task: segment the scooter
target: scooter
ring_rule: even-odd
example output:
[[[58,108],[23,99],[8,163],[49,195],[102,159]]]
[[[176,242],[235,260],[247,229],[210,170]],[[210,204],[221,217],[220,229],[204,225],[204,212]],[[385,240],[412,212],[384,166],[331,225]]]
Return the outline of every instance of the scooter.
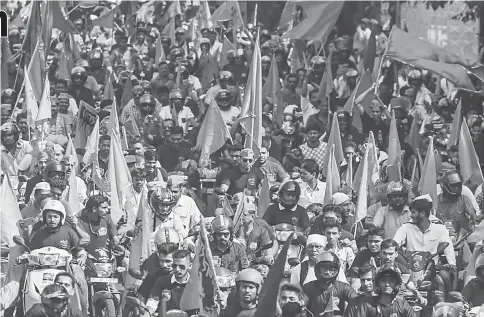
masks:
[[[17,315],[19,315],[19,310],[24,313],[28,311],[34,304],[41,302],[40,294],[47,285],[53,284],[57,274],[61,272],[69,271],[69,266],[73,256],[67,251],[53,247],[46,247],[31,251],[26,245],[22,236],[14,236],[13,240],[16,244],[24,247],[30,253],[20,256],[17,260],[17,264],[27,264],[27,269],[23,285],[21,285],[21,297],[17,307]]]

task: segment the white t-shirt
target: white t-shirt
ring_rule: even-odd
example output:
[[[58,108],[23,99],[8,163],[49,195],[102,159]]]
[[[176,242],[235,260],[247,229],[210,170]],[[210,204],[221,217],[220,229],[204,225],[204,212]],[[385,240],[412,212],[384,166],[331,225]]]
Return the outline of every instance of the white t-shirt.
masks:
[[[235,122],[235,119],[239,117],[240,113],[241,112],[239,108],[235,107],[231,107],[230,109],[226,110],[224,110],[220,109],[221,114],[225,124],[230,128]]]
[[[187,121],[192,118],[194,118],[194,116],[192,112],[189,107],[184,106],[182,110],[177,114],[178,120],[178,125],[182,127],[185,133],[189,132],[188,131],[188,128]],[[164,106],[160,112],[160,116],[163,120],[168,119],[173,119],[172,116],[171,106]]]

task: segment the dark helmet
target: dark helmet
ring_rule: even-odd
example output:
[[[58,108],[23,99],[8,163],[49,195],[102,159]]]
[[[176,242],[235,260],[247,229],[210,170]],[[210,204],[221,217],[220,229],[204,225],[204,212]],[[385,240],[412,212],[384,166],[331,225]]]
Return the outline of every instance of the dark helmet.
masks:
[[[177,202],[176,196],[168,189],[160,187],[156,187],[152,192],[149,199],[150,206],[155,213],[166,217],[171,213]]]
[[[229,71],[221,71],[219,74],[219,79],[220,83],[224,83],[227,85],[235,85],[236,82],[235,77],[233,73]]]
[[[17,143],[20,137],[20,131],[17,125],[12,122],[8,122],[1,125],[0,129],[1,133],[1,143],[5,145],[5,137],[12,134],[14,137],[13,141],[8,143],[8,145],[15,144]]]
[[[141,81],[139,85],[143,88],[144,92],[148,94],[151,92],[151,85],[149,81],[145,80]]]
[[[47,177],[45,178],[51,178],[55,177],[64,178],[65,176],[65,167],[63,163],[55,161],[52,161],[47,164],[44,170],[44,172]]]
[[[382,292],[379,288],[378,284],[383,277],[387,275],[388,275],[395,280],[396,284],[396,286],[392,293],[394,297],[395,296],[399,293],[401,284],[402,284],[402,278],[400,270],[394,266],[389,264],[383,264],[377,271],[375,275],[374,282],[375,280],[375,288],[377,293]]]
[[[154,97],[152,95],[148,94],[144,94],[140,99],[140,107],[147,105],[154,108],[156,106],[156,102]]]
[[[388,184],[387,191],[387,197],[390,205],[393,206],[397,206],[401,207],[401,206],[405,205],[408,199],[408,189],[403,182],[398,181],[398,182],[393,181]]]
[[[329,251],[325,251],[318,255],[315,267],[315,274],[317,279],[322,282],[327,283],[332,283],[336,280],[339,273],[340,267],[340,261],[335,253]]]
[[[5,101],[9,98],[11,103],[15,103],[15,102],[17,98],[17,94],[15,90],[10,88],[6,88],[8,89],[4,89],[1,94],[1,102],[4,103],[8,103]]]
[[[220,232],[228,231],[231,232],[233,231],[233,222],[231,218],[227,216],[223,215],[221,215],[214,218],[211,224],[211,229],[213,233]]]
[[[221,89],[217,94],[216,97],[216,101],[218,106],[223,109],[227,109],[230,107],[231,103],[232,96],[230,95],[229,91],[225,89]]]
[[[279,190],[279,203],[284,207],[288,209],[290,209],[296,206],[299,200],[301,193],[301,189],[299,185],[296,181],[291,180],[282,184]]]
[[[66,310],[68,306],[69,299],[69,295],[67,291],[63,286],[55,284],[51,284],[46,286],[43,290],[41,294],[41,301],[42,305],[49,315],[53,314],[57,315],[60,314],[62,315]]]
[[[463,183],[460,175],[457,171],[453,170],[455,171],[450,171],[444,174],[441,179],[441,183],[442,189],[444,194],[454,197],[458,197],[462,192]]]
[[[71,77],[78,77],[85,80],[87,79],[87,72],[85,68],[81,66],[77,66],[73,68],[71,72]]]
[[[347,121],[345,122],[349,122],[349,121],[351,117],[348,111],[344,110],[338,110],[336,113],[336,114],[338,121],[345,120]]]

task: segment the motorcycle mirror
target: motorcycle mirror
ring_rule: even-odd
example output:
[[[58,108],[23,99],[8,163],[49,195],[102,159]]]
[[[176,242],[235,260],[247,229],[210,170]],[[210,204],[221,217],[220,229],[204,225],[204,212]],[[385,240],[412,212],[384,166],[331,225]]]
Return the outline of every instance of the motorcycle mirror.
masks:
[[[124,267],[117,267],[117,272],[121,273],[126,271],[126,268]]]
[[[437,254],[439,254],[443,253],[445,249],[449,246],[449,243],[447,242],[440,242],[438,245],[437,250]]]
[[[126,232],[126,236],[130,238],[133,238],[135,236],[134,231],[135,230],[129,230]]]
[[[292,267],[297,266],[300,262],[298,258],[289,258],[288,260],[288,264]]]
[[[25,248],[29,251],[31,250],[26,246],[25,241],[23,237],[18,235],[14,235],[16,236],[13,236],[13,239],[14,243],[20,246],[26,247]]]

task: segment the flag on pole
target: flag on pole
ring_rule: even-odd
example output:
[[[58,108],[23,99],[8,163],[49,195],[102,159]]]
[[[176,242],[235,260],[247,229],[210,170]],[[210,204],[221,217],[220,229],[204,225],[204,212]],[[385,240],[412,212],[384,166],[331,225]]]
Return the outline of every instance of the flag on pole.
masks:
[[[75,168],[72,168],[69,179],[69,189],[67,197],[67,199],[70,209],[71,213],[75,216],[80,216],[80,213],[82,209],[82,205],[79,199],[79,194],[77,186],[77,180]]]
[[[356,221],[355,226],[359,222],[366,217],[367,213],[368,201],[367,203],[368,195],[368,168],[369,170],[368,162],[368,158],[371,150],[368,146],[363,157],[363,162],[361,163],[362,167],[362,172],[361,181],[358,188],[358,197],[356,207]]]
[[[336,164],[339,168],[341,164],[344,160],[344,154],[342,145],[341,136],[338,120],[336,115],[334,115],[333,118],[331,129],[327,144],[327,149],[331,149],[334,144],[334,156]],[[324,176],[327,177],[327,170],[323,168],[323,167],[328,166],[330,158],[330,151],[326,150],[324,154],[322,166],[320,167]]]
[[[207,0],[206,0],[204,1],[203,1],[201,6],[197,14],[198,26],[200,29],[207,28],[212,28],[213,24],[212,22],[210,10],[209,5]]]
[[[116,104],[116,101],[115,96],[112,104],[108,124],[108,135],[112,137],[112,134],[115,133],[119,136],[120,136],[119,120],[118,115]]]
[[[422,195],[427,194],[431,196],[435,208],[437,200],[437,175],[436,164],[434,154],[434,142],[433,137],[430,137],[429,145],[428,147],[423,170],[420,181],[418,186],[418,190]]]
[[[263,98],[271,98],[273,105],[273,114],[275,119],[279,126],[282,126],[283,120],[284,105],[281,93],[282,89],[278,68],[275,56],[273,56],[271,60],[271,66],[270,64],[269,74],[265,83],[263,87]]]
[[[36,100],[40,102],[41,97],[42,99],[43,85],[44,85],[43,81],[46,76],[45,61],[45,56],[44,47],[42,41],[38,41],[37,45],[36,45],[31,57],[29,65],[27,69],[33,90]]]
[[[0,63],[1,69],[4,70],[8,69],[8,63],[12,55],[10,48],[10,46],[7,39],[0,39],[0,51],[1,49],[0,56],[1,56]],[[0,82],[1,86],[0,87],[1,91],[9,87],[10,78],[9,77],[9,72],[7,71],[2,71],[0,75]]]
[[[458,142],[461,129],[462,121],[462,98],[460,98],[459,101],[458,105],[453,117],[453,120],[451,128],[450,137],[447,146],[447,150],[448,150],[453,146],[457,145]]]
[[[48,135],[49,133],[50,124],[49,120],[52,118],[51,107],[50,83],[50,82],[47,76],[45,82],[44,89],[42,95],[38,112],[36,120],[35,120],[37,125],[41,124],[41,130],[43,134]]]
[[[361,119],[361,115],[358,109],[354,107],[355,101],[358,97],[371,88],[373,84],[372,73],[370,70],[366,70],[362,75],[358,82],[357,86],[353,91],[346,103],[344,109],[349,112],[352,116],[352,125],[356,128],[361,132],[363,127]],[[373,100],[374,94],[370,92],[361,100],[361,104],[367,113],[371,113],[371,109],[370,107]]]
[[[257,216],[262,219],[263,216],[267,210],[271,203],[270,198],[271,193],[270,192],[269,182],[267,176],[263,180],[259,196],[259,200],[257,206],[258,210],[257,211]]]
[[[38,105],[33,88],[31,82],[29,73],[25,67],[24,75],[25,87],[25,100],[24,105],[26,109],[27,113],[27,122],[31,128],[36,128],[35,120],[36,120],[39,110]]]
[[[99,147],[99,127],[100,125],[98,116],[93,129],[90,135],[87,140],[85,147],[86,151],[83,157],[83,163],[87,166],[92,165],[92,179],[95,185],[102,191],[106,191],[106,185],[100,174],[99,169],[98,155]]]
[[[338,164],[336,163],[335,154],[334,156],[335,147],[333,144],[329,150],[329,159],[327,167],[326,178],[326,188],[324,198],[324,204],[326,205],[332,203],[332,196],[340,190],[340,178]]]
[[[114,24],[115,13],[117,8],[116,6],[115,8],[110,11],[104,15],[103,15],[98,18],[91,21],[92,25],[94,26],[98,26],[106,28],[113,28]]]
[[[228,62],[227,56],[229,51],[232,50],[236,50],[236,46],[230,42],[226,36],[224,34],[224,39],[222,49],[222,51],[220,55],[220,62],[219,62],[220,68],[224,69],[222,68],[229,63]]]
[[[478,186],[484,182],[482,171],[479,163],[479,159],[476,153],[469,130],[467,124],[466,120],[463,120],[461,126],[460,134],[459,139],[459,151],[460,172],[462,176],[464,182],[469,182],[474,185]]]
[[[2,245],[12,247],[16,245],[13,241],[13,236],[20,234],[20,230],[18,225],[18,221],[22,219],[22,217],[17,200],[10,178],[8,174],[4,174],[4,179],[0,187],[0,193],[2,200],[0,207],[0,215],[1,241]]]
[[[388,168],[394,168],[398,170],[398,174],[395,175],[391,174],[389,176],[389,181],[400,181],[402,178],[400,171],[401,165],[401,148],[397,129],[395,115],[392,111],[392,118],[390,124],[389,136],[388,155]],[[390,179],[394,176],[398,176],[398,179]]]

